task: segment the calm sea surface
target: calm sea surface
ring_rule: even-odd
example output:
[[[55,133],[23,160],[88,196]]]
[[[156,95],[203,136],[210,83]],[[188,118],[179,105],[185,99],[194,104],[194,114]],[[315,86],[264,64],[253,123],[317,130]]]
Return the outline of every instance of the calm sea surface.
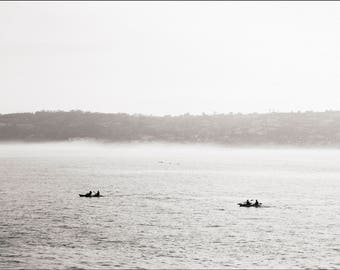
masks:
[[[183,145],[151,145],[133,144],[127,145],[80,143],[62,143],[58,144],[0,144],[0,269],[19,268],[92,268],[270,268],[340,268],[340,150],[298,149],[236,149],[213,146]],[[236,204],[247,199],[259,199],[267,208],[241,208]],[[77,194],[100,190],[105,197],[99,198],[80,198]]]

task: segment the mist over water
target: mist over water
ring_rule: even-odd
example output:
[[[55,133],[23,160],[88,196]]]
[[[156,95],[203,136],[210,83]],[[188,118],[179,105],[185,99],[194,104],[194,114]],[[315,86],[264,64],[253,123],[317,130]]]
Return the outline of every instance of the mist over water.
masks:
[[[339,226],[340,182],[340,150],[331,149],[257,148],[229,148],[213,145],[151,144],[105,144],[84,142],[31,144],[0,144],[0,268],[136,268],[340,268],[340,230]],[[236,204],[247,199],[257,199],[267,207],[261,208],[241,208]],[[80,198],[77,194],[100,190],[104,198]]]

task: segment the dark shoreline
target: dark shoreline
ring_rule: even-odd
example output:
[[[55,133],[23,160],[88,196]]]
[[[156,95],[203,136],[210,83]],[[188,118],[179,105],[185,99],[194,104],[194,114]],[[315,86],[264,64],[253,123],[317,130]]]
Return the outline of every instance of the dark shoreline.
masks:
[[[42,111],[33,113],[0,114],[0,142],[23,142],[27,143],[64,142],[83,140],[94,141],[104,143],[131,143],[138,142],[142,143],[213,144],[231,147],[303,147],[340,148],[340,111],[283,113],[251,114],[236,114],[192,115],[188,114],[177,116],[157,116],[131,115],[120,113],[95,113],[79,111]]]

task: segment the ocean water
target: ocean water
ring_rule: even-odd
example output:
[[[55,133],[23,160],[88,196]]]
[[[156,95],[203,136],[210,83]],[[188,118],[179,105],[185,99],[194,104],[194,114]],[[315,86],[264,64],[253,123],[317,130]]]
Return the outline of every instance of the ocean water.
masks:
[[[0,144],[0,269],[26,268],[31,269],[78,269],[146,268],[150,269],[193,268],[262,268],[292,268],[297,269],[314,268],[340,268],[340,150],[322,149],[287,149],[229,148],[218,146],[159,144],[101,144],[81,142],[48,144]],[[241,208],[236,204],[247,199],[258,199],[266,207],[260,208]],[[77,194],[100,190],[104,198],[80,198]]]

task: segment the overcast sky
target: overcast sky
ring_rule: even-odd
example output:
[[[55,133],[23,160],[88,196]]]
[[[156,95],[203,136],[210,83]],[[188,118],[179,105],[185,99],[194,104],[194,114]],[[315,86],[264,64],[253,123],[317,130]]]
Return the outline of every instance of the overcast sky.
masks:
[[[158,115],[191,113],[196,114],[207,113],[293,111],[340,109],[340,2],[192,2],[0,2],[0,113],[6,113],[43,110],[66,110],[79,109],[88,111],[137,113]]]

